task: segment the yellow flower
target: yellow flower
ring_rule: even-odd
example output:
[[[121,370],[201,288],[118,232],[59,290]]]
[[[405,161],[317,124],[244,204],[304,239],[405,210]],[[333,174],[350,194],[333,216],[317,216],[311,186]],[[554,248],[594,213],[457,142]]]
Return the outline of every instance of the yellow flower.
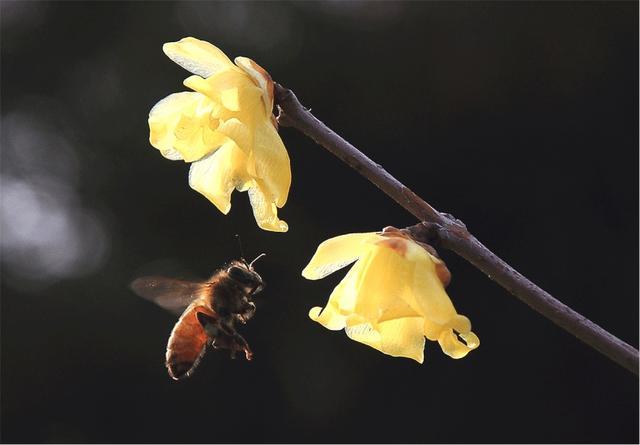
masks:
[[[347,234],[324,241],[301,274],[308,279],[320,279],[356,261],[345,277],[333,291],[325,308],[315,307],[309,312],[310,318],[331,330],[345,329],[346,334],[352,339],[370,346],[388,355],[411,358],[421,363],[424,359],[425,336],[430,340],[438,342],[444,353],[454,358],[460,358],[479,345],[479,339],[471,330],[470,320],[457,313],[444,288],[449,283],[450,275],[446,267],[430,246],[415,241],[402,231],[388,226],[381,232]]]
[[[277,126],[272,112],[274,101],[274,84],[269,74],[252,60],[238,56],[233,64],[221,50],[207,42],[188,37],[177,42],[167,43],[163,46],[164,53],[175,62],[194,74],[185,80],[183,84],[194,91],[174,93],[157,103],[149,113],[150,142],[166,159],[190,161],[189,183],[191,187],[205,196],[223,213],[228,214],[232,190],[247,191],[256,221],[263,230],[286,232],[289,226],[277,217],[277,208],[282,208],[286,202],[291,182],[291,172],[288,154],[277,132]]]

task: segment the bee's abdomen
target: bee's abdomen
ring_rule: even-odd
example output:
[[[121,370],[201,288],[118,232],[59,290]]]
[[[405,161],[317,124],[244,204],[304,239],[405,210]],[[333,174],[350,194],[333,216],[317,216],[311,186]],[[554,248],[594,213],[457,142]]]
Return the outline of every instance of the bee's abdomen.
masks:
[[[194,305],[187,308],[174,327],[170,336],[167,347],[166,356],[166,366],[171,377],[177,380],[191,375],[205,351],[208,337],[202,326],[197,318],[197,312],[202,312],[212,315],[210,310],[204,306],[198,305]]]

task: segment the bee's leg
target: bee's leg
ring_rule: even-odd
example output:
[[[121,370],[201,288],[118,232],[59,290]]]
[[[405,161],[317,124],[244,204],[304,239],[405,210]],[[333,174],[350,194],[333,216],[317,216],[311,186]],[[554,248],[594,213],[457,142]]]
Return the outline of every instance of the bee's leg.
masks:
[[[241,310],[237,315],[238,318],[240,322],[245,323],[251,318],[253,317],[256,311],[256,307],[254,303],[246,300],[245,301]]]
[[[246,360],[251,361],[253,356],[253,353],[250,348],[246,340],[240,334],[236,333],[234,337],[234,339],[236,343],[236,350],[242,351],[246,354],[245,355]]]

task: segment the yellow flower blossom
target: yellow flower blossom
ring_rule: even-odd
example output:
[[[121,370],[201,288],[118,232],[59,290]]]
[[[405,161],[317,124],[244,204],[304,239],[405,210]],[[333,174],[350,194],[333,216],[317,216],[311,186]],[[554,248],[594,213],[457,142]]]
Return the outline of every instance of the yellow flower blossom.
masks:
[[[479,345],[479,339],[472,331],[469,319],[457,313],[444,288],[448,283],[450,275],[442,260],[435,256],[435,251],[429,246],[415,241],[402,231],[389,226],[381,232],[347,234],[324,241],[302,273],[305,278],[313,280],[320,279],[356,261],[344,278],[333,291],[325,308],[315,307],[310,310],[309,317],[331,330],[344,330],[351,339],[363,343],[391,356],[410,358],[422,363],[424,359],[425,335],[429,340],[437,341],[444,353],[454,358],[460,358]]]
[[[247,191],[257,224],[264,230],[283,232],[288,230],[288,225],[277,217],[277,209],[283,207],[286,202],[291,182],[290,160],[278,132],[272,111],[274,103],[274,84],[269,74],[252,60],[244,57],[237,57],[234,65],[221,50],[207,42],[188,37],[176,42],[164,44],[163,50],[170,59],[194,74],[184,81],[184,85],[194,91],[174,93],[157,103],[149,113],[150,143],[168,159],[190,161],[189,185],[210,200],[222,213],[227,214],[231,207],[231,195],[234,190]]]

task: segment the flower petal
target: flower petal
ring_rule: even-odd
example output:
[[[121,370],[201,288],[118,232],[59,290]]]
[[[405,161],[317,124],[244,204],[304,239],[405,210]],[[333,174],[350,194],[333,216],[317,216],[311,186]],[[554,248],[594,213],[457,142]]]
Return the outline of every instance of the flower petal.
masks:
[[[219,49],[210,43],[191,37],[186,37],[177,42],[171,42],[163,44],[163,50],[169,58],[187,70],[193,73],[206,78],[218,72],[229,69],[235,69],[235,67],[228,57]]]
[[[324,307],[324,309],[320,307],[316,307],[312,308],[309,312],[309,316],[312,320],[317,322],[321,324],[326,328],[330,330],[340,330],[345,328],[345,324],[346,318],[338,313],[337,313],[336,309],[331,306]]]
[[[263,181],[267,190],[274,196],[277,207],[283,207],[286,202],[291,182],[291,173],[290,160],[286,149],[278,133],[271,123],[269,119],[263,119],[256,123],[254,138],[254,144],[249,166],[249,173]]]
[[[376,245],[358,262],[362,264],[363,271],[360,275],[360,282],[358,286],[358,296],[354,311],[369,321],[378,323],[385,312],[405,302],[403,297],[407,290],[407,284],[412,275],[413,265],[405,260],[393,250]]]
[[[410,358],[422,364],[424,360],[425,339],[422,330],[422,318],[417,317],[386,321],[377,325],[381,335],[381,350],[386,354],[393,356]]]
[[[277,218],[277,208],[272,196],[265,188],[263,184],[259,179],[254,179],[254,185],[249,188],[248,191],[250,201],[256,221],[259,227],[265,230],[279,232],[285,232],[289,229],[287,223]]]
[[[413,317],[387,321],[379,324],[375,327],[369,323],[365,323],[345,328],[345,331],[351,339],[372,347],[388,355],[396,357],[404,357],[413,359],[420,363],[424,362],[424,349],[425,341],[422,331],[422,319],[419,317]]]
[[[380,332],[374,328],[372,324],[367,322],[361,323],[345,327],[345,332],[348,337],[353,340],[362,343],[382,352],[382,341]]]
[[[436,272],[436,264],[425,251],[425,255],[420,260],[415,262],[415,267],[411,285],[412,290],[411,294],[407,295],[407,303],[416,309],[419,313],[432,322],[441,325],[445,325],[456,315],[456,311],[439,278]]]
[[[189,173],[189,185],[207,198],[224,214],[228,213],[231,207],[231,195],[234,189],[243,187],[248,178],[246,174],[246,156],[234,143],[228,142],[213,154],[192,164]]]
[[[311,280],[318,280],[350,264],[366,253],[370,247],[367,243],[376,237],[374,232],[367,233],[356,233],[343,235],[328,239],[320,244],[311,260],[302,272],[302,276]]]
[[[211,117],[212,102],[204,95],[192,92],[173,93],[159,102],[151,109],[148,120],[150,131],[150,144],[158,148],[165,157],[174,160],[182,159],[188,162],[200,159],[222,145],[223,139],[215,135],[215,130],[218,125],[218,120]]]
[[[230,138],[236,145],[239,148],[246,154],[250,152],[252,141],[252,136],[247,125],[236,118],[232,118],[222,122],[216,131],[220,134]]]
[[[438,343],[439,343],[443,352],[452,358],[457,359],[465,357],[471,350],[476,348],[479,344],[479,341],[476,335],[471,333],[467,337],[471,340],[469,345],[463,343],[453,331],[452,329],[448,329],[443,331],[438,339]]]
[[[245,111],[245,117],[250,117],[255,113],[258,117],[262,116],[261,97],[261,91],[252,81],[247,74],[239,70],[235,71],[223,71],[205,79],[199,76],[191,76],[183,81],[184,85],[208,97],[215,102],[219,103],[231,112]],[[226,119],[235,113],[230,115],[222,115],[221,118]]]
[[[245,71],[262,91],[262,97],[267,117],[271,115],[273,111],[274,99],[274,84],[271,77],[267,71],[251,59],[244,57],[236,57],[234,61],[236,65]]]

